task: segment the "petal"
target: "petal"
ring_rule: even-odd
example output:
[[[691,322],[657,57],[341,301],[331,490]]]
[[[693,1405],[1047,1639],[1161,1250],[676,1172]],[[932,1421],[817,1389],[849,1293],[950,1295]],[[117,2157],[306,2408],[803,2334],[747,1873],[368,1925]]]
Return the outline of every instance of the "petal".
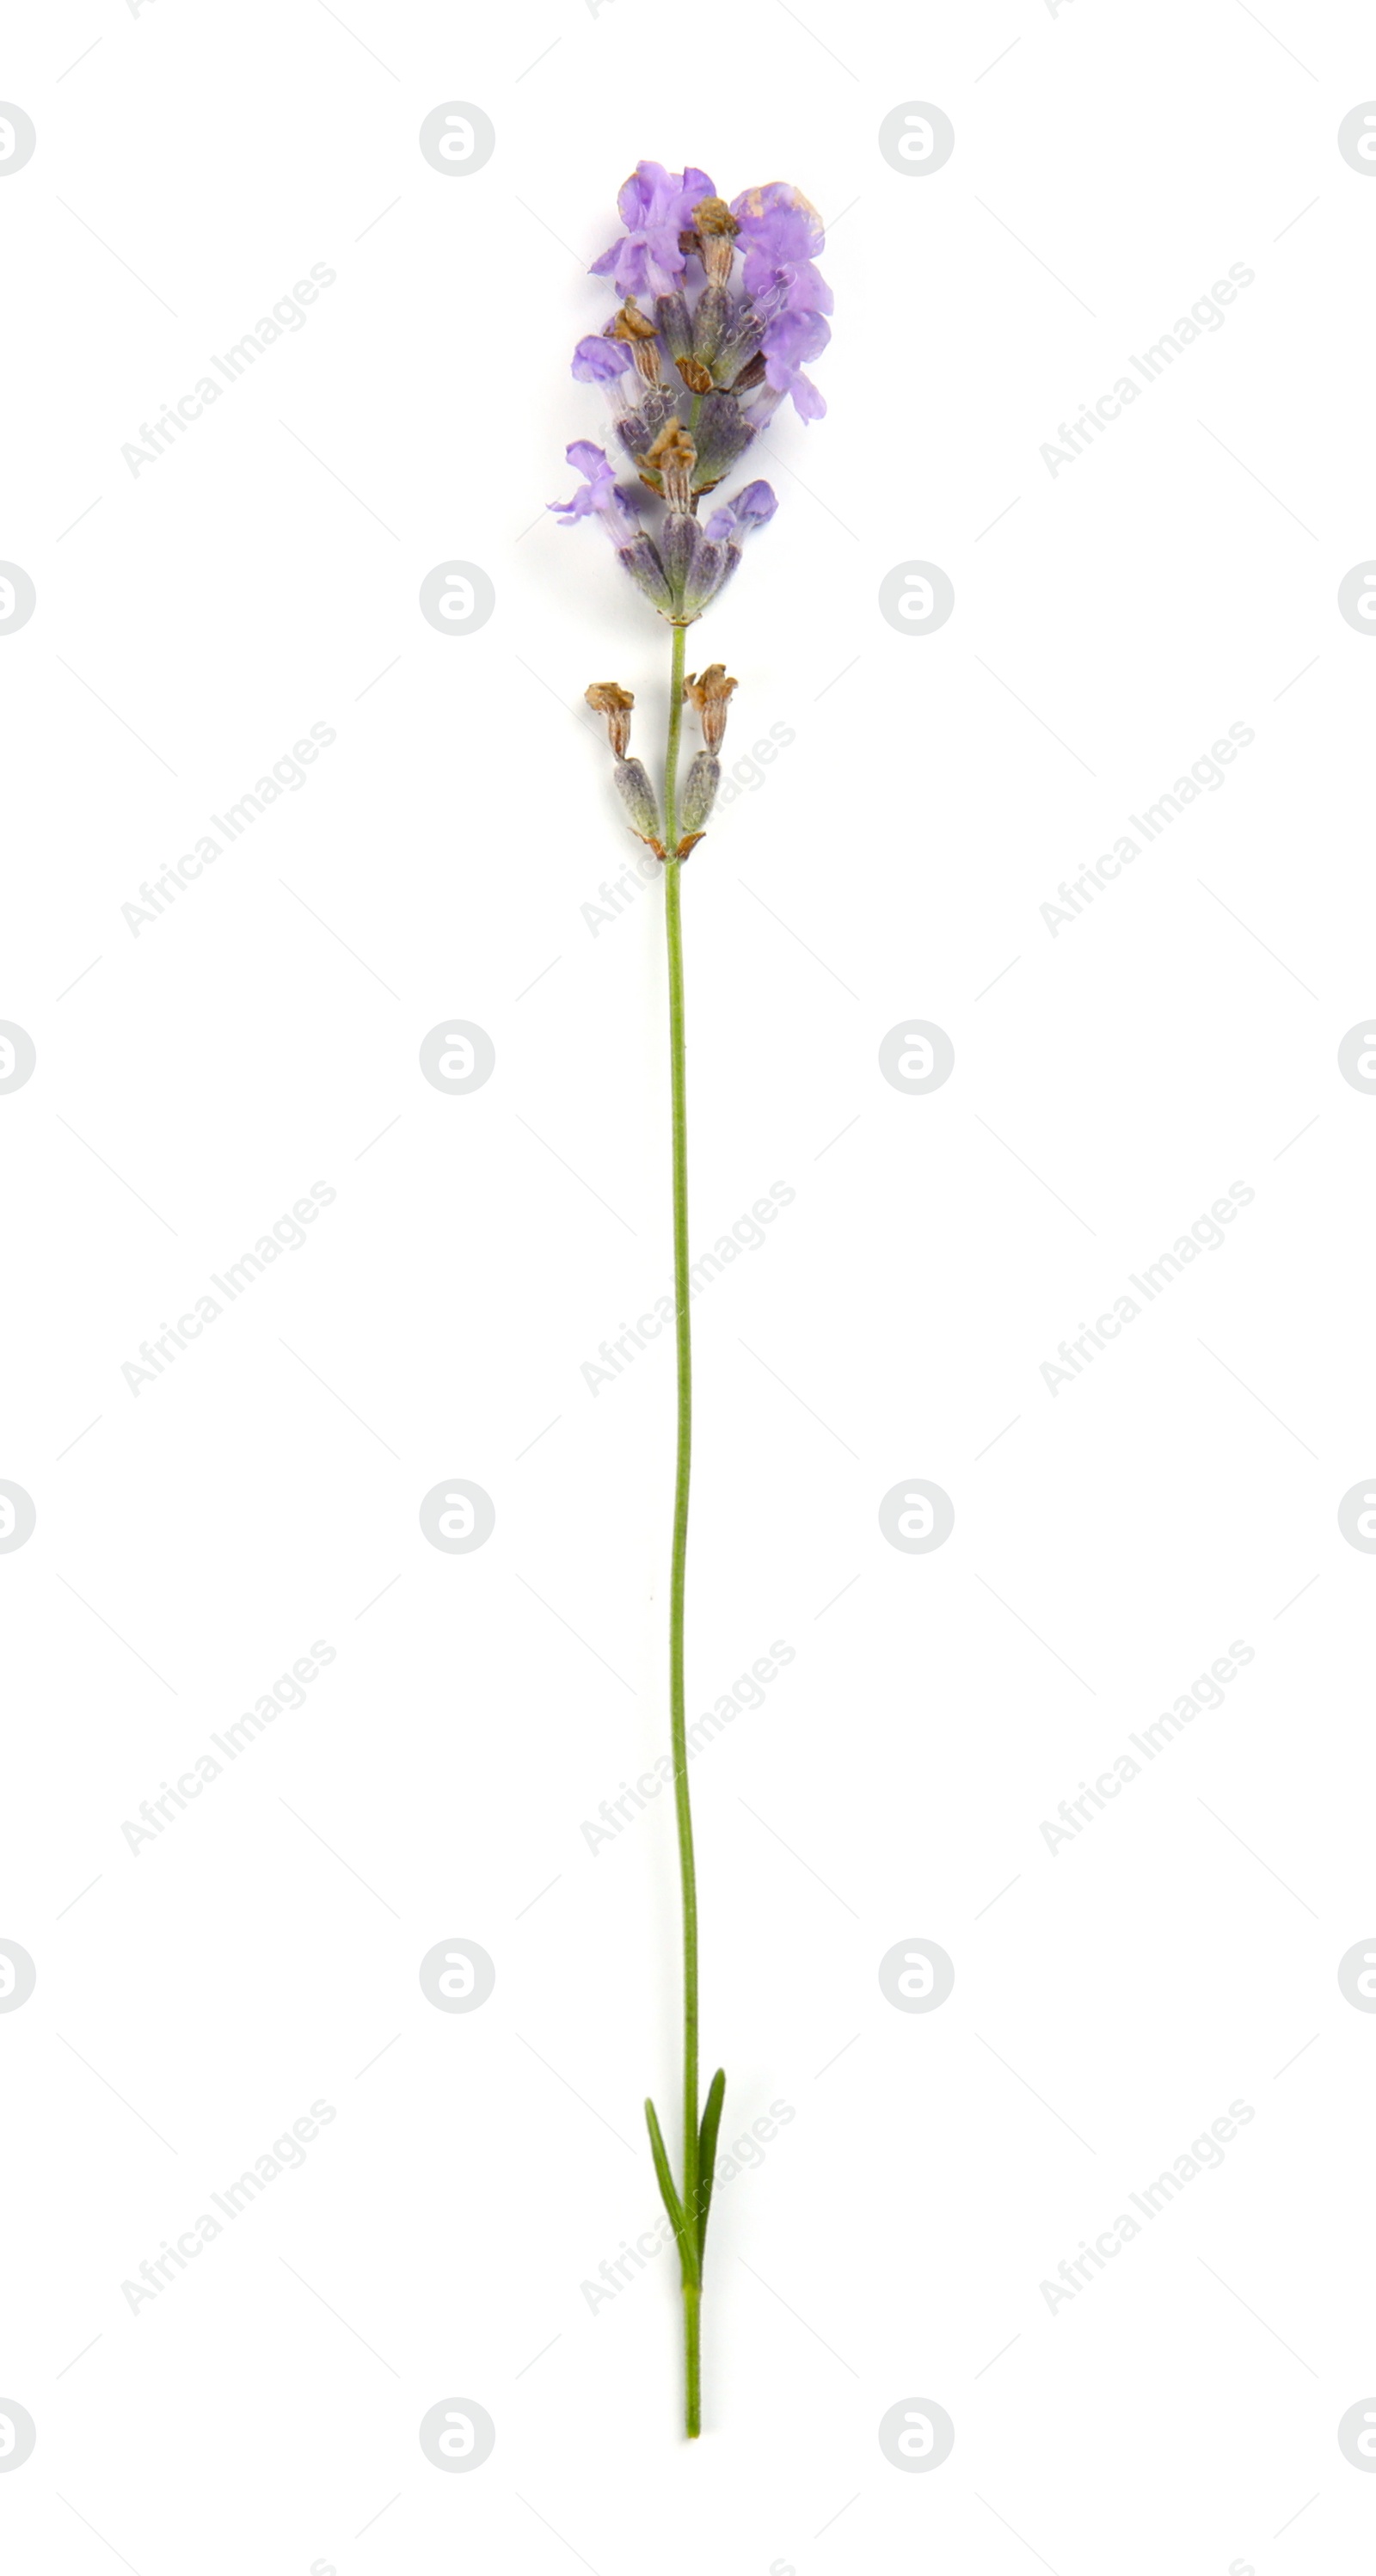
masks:
[[[566,447],[566,460],[592,481],[608,472],[608,461],[604,449],[590,441],[578,440]]]
[[[633,363],[628,345],[601,335],[587,335],[577,343],[571,364],[571,373],[579,381],[608,383]]]
[[[741,525],[752,527],[764,526],[772,518],[778,507],[777,497],[767,481],[760,479],[750,483],[735,495],[732,506]]]

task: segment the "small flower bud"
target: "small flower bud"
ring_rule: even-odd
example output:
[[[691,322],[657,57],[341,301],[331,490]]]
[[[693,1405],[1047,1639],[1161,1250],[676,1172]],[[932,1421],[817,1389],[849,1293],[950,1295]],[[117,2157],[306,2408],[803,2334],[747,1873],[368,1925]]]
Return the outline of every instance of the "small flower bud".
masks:
[[[700,361],[709,366],[715,359],[731,324],[732,306],[730,295],[724,286],[709,284],[703,290],[698,300],[693,319],[693,352]]]
[[[642,469],[659,478],[659,486],[670,512],[686,513],[690,510],[692,481],[698,450],[690,433],[675,419],[670,419],[664,426],[640,462]]]
[[[655,301],[656,324],[669,354],[675,361],[691,352],[693,345],[693,326],[683,292],[656,296]]]
[[[614,772],[615,784],[625,806],[632,830],[660,856],[664,855],[658,806],[647,772],[639,759],[619,759]]]
[[[606,715],[609,744],[617,760],[624,760],[630,737],[630,715],[635,696],[615,683],[590,684],[585,691],[585,701],[593,711]]]
[[[681,823],[685,834],[699,836],[709,817],[720,780],[720,763],[711,752],[702,751],[695,755],[685,779],[682,797]]]
[[[659,538],[660,551],[666,576],[674,595],[676,608],[681,609],[692,568],[705,541],[698,521],[688,514],[672,513],[663,521]]]
[[[755,424],[747,419],[733,393],[718,388],[701,399],[694,436],[696,455],[694,480],[699,492],[713,488],[737,463],[756,435]],[[721,360],[717,362],[717,373],[721,373]]]
[[[698,712],[707,751],[713,754],[720,748],[724,735],[730,698],[738,685],[736,680],[727,676],[723,664],[715,663],[704,670],[700,677],[690,674],[685,683],[685,693]]]
[[[618,550],[618,561],[645,596],[662,612],[672,611],[676,604],[673,592],[666,578],[663,563],[653,540],[642,531],[632,542]]]
[[[708,367],[694,355],[681,355],[676,358],[676,364],[679,372],[690,391],[699,395],[711,392],[714,388],[714,380]]]

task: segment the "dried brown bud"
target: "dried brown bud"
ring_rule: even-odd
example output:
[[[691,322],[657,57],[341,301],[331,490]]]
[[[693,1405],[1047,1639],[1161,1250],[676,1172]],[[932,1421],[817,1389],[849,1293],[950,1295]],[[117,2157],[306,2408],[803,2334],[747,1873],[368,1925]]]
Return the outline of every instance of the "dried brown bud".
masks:
[[[685,683],[685,694],[697,710],[707,751],[715,753],[723,741],[730,699],[739,682],[726,675],[724,664],[716,663],[707,667],[700,676],[690,674]]]
[[[611,325],[611,335],[623,341],[632,341],[655,336],[656,324],[640,311],[635,297],[627,297]]]
[[[639,310],[635,298],[628,296],[610,327],[609,336],[630,344],[637,371],[648,385],[660,382],[659,359],[655,323]]]
[[[586,703],[593,711],[606,715],[609,745],[619,761],[625,757],[630,737],[630,713],[634,704],[634,695],[616,683],[589,684],[585,692]]]
[[[732,273],[735,239],[741,227],[725,202],[716,196],[701,200],[693,212],[699,239],[699,252],[710,284],[724,285],[729,282]]]
[[[698,458],[695,443],[686,428],[675,418],[666,423],[645,455],[636,460],[641,466],[658,475],[664,498],[671,512],[685,514],[690,510],[692,475]]]
[[[713,391],[714,379],[710,371],[696,356],[679,356],[676,362],[679,372],[690,391],[700,395]]]

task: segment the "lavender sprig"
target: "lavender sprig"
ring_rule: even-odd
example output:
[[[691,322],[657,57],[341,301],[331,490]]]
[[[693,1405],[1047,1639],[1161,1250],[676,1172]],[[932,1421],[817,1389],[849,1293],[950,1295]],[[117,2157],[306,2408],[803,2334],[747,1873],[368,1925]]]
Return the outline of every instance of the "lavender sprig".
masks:
[[[621,301],[601,331],[578,341],[571,368],[576,381],[601,387],[624,461],[613,467],[604,448],[579,438],[565,452],[584,479],[569,501],[551,505],[566,526],[595,516],[610,538],[622,569],[673,630],[662,811],[644,762],[629,753],[633,694],[614,681],[588,687],[587,704],[606,718],[616,787],[631,829],[665,865],[672,1117],[672,1194],[676,1314],[677,1436],[670,1595],[670,1712],[683,1931],[683,2140],[681,2181],[676,2183],[653,2102],[644,2105],[655,2169],[679,2251],[685,2322],[686,2434],[701,2433],[700,2312],[705,2242],[726,2076],[718,2069],[699,2120],[697,1898],[686,1740],[684,1617],[692,1407],[681,866],[703,837],[720,779],[719,753],[735,682],[719,662],[685,678],[685,632],[736,574],[746,539],[775,515],[777,500],[767,481],[750,480],[700,518],[700,503],[734,471],[786,397],[806,423],[824,415],[826,405],[803,369],[827,347],[832,296],[814,263],[825,244],[820,217],[799,190],[779,180],[744,192],[727,206],[703,170],[641,162],[617,198],[624,232],[593,264],[593,273],[610,278]],[[698,715],[704,738],[679,791],[678,765],[685,696]]]

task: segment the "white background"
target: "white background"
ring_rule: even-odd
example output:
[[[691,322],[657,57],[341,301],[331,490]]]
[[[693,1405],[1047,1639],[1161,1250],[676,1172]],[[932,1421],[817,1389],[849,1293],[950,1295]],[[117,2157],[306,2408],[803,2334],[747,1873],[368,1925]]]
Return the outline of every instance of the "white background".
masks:
[[[36,1534],[5,1558],[4,1934],[38,1963],[33,1999],[0,2022],[7,2138],[0,2387],[36,2420],[34,2456],[0,2484],[9,2565],[29,2571],[697,2570],[1342,2573],[1372,2567],[1376,2489],[1338,2451],[1338,2417],[1372,2392],[1372,2021],[1342,2000],[1337,1959],[1372,1932],[1371,1562],[1339,1534],[1338,1499],[1371,1469],[1371,1104],[1338,1074],[1338,1040],[1371,1005],[1370,644],[1337,614],[1338,581],[1371,550],[1371,186],[1338,155],[1339,118],[1376,89],[1364,12],[1009,0],[939,12],[530,0],[515,8],[71,0],[12,16],[2,86],[38,127],[35,157],[0,186],[7,338],[2,554],[32,575],[37,612],[1,644],[8,858],[1,1013],[33,1034],[37,1073],[0,1105],[8,1320],[2,1473],[34,1495]],[[666,1007],[658,888],[594,930],[582,912],[631,851],[581,690],[613,675],[638,692],[636,750],[657,761],[668,638],[592,528],[558,529],[565,441],[604,432],[567,353],[609,308],[586,268],[637,156],[702,163],[723,191],[793,177],[833,223],[826,421],[770,433],[779,512],[699,638],[739,679],[727,759],[779,725],[795,737],[720,816],[685,876],[695,1251],[780,1181],[795,1199],[700,1299],[688,1698],[704,1709],[779,1638],[795,1659],[697,1764],[706,2064],[729,2071],[724,2146],[780,2101],[794,2116],[717,2201],[708,2267],[705,2440],[680,2440],[677,2289],[665,2254],[594,2309],[582,2285],[657,2216],[639,2104],[651,2087],[676,2131],[676,1878],[666,1801],[592,1854],[580,1826],[662,1752],[673,1373],[663,1339],[593,1395],[581,1366],[669,1286]],[[120,2287],[318,2099],[337,2112],[305,2160],[136,2314]],[[135,1855],[120,1827],[320,1638],[336,1660],[247,1755]],[[338,737],[293,791],[136,938],[121,910],[317,721]],[[1239,1638],[1255,1660],[1113,1805],[1052,1854],[1039,1826]],[[307,1236],[137,1395],[121,1368],[317,1180],[337,1193]],[[1238,2099],[1256,2114],[1212,2170],[1054,2313],[1039,2286]],[[1122,1336],[1053,1396],[1040,1367],[1236,1181],[1254,1202]],[[336,283],[168,453],[134,476],[120,452],[318,262]],[[1053,476],[1038,451],[1238,262],[1255,282],[1080,459]],[[1236,722],[1256,741],[1054,939],[1039,909]],[[479,2473],[441,2476],[419,2450],[420,2416],[456,2394],[488,2408],[498,2442]],[[486,568],[498,603],[480,634],[440,636],[417,610],[424,574],[454,556]],[[417,1048],[447,1012],[492,1033],[497,1071],[468,1098],[427,1086]],[[446,179],[418,151],[421,117],[452,98],[485,107],[498,145],[483,171]],[[956,1072],[925,1099],[883,1081],[879,1041],[907,1013],[950,1032]],[[957,605],[939,634],[895,632],[876,605],[882,576],[913,557],[945,568]],[[419,1498],[456,1475],[491,1493],[496,1534],[470,1557],[426,1545]],[[923,2394],[957,2427],[939,2473],[900,2475],[878,2449],[880,2415]],[[498,1982],[479,2013],[435,2012],[417,1963],[453,1935],[485,1945]],[[955,1534],[930,1557],[885,1543],[879,1498],[916,1475],[952,1495]],[[956,1989],[930,2017],[885,2002],[878,1959],[917,1935],[951,1952]],[[926,178],[884,162],[880,119],[914,98],[946,109],[957,148]]]

